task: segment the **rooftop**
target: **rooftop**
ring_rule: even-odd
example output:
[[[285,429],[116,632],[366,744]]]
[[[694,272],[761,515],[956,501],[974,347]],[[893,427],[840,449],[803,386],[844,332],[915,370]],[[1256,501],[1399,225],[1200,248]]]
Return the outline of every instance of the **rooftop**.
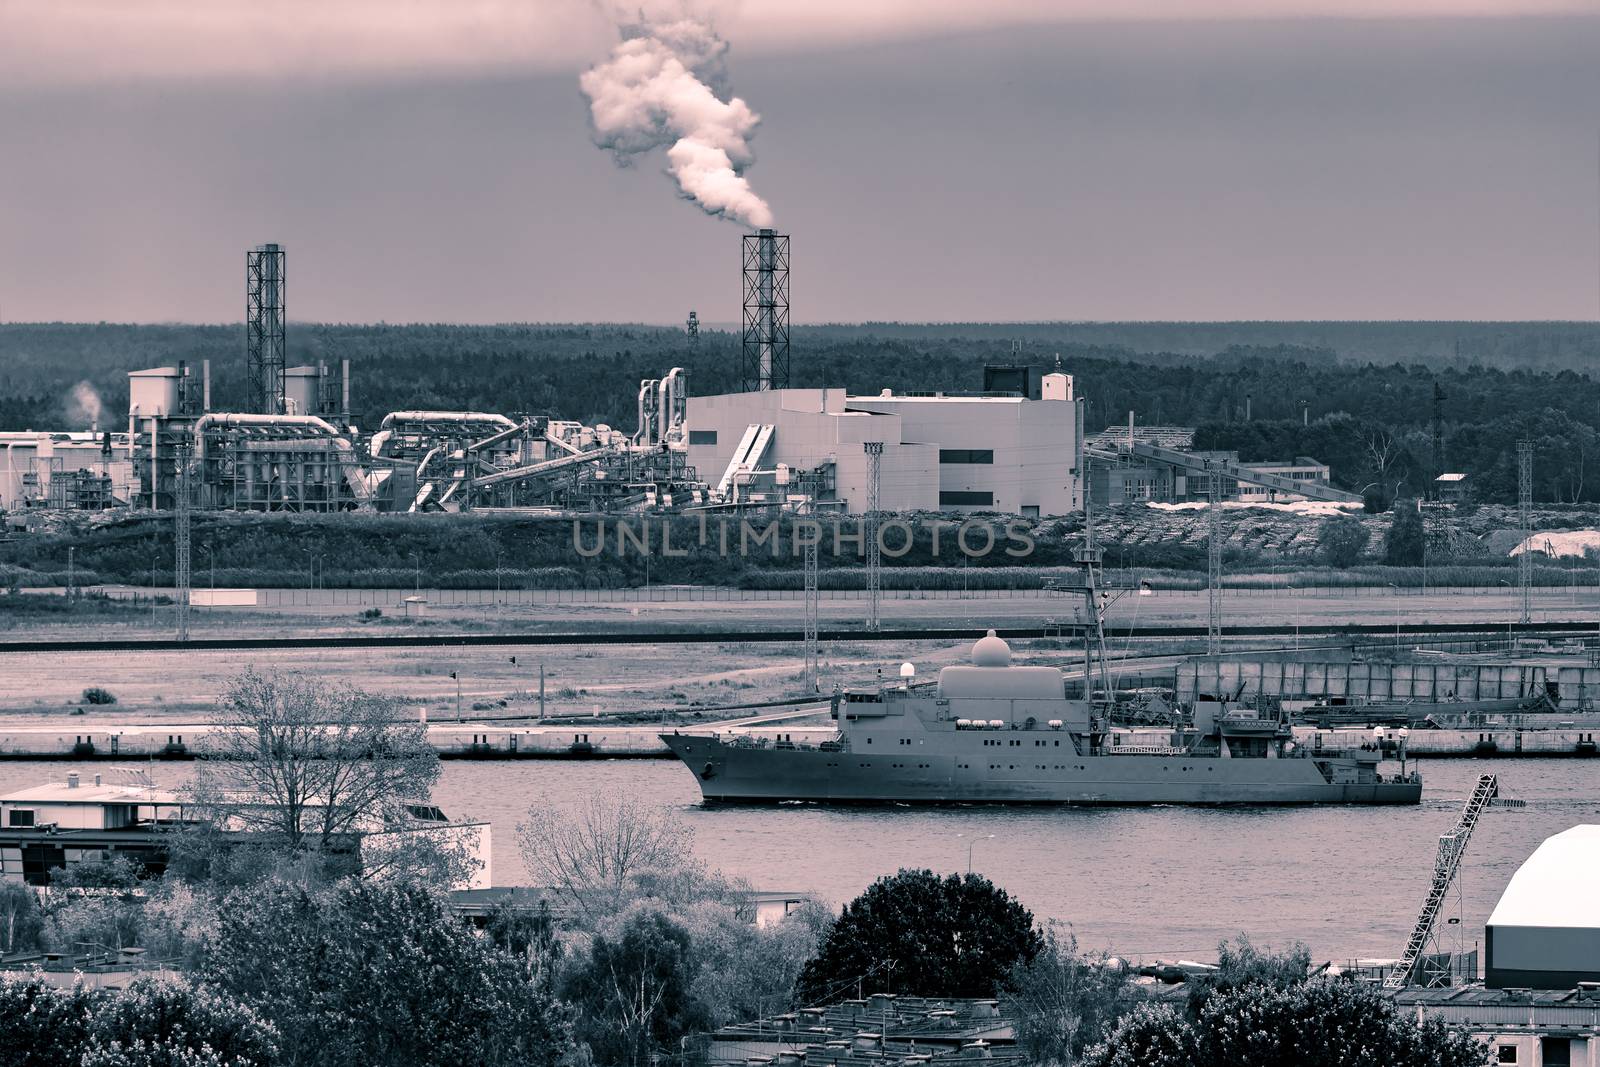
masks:
[[[139,785],[106,783],[102,784],[85,783],[74,785],[64,782],[49,782],[0,796],[0,803],[76,804],[175,804],[179,802],[175,793]]]
[[[1513,875],[1488,921],[1489,927],[1559,927],[1600,928],[1600,825],[1582,824],[1547,838]]]
[[[849,999],[824,1007],[809,1007],[767,1018],[728,1026],[710,1034],[712,1063],[783,1062],[810,1067],[923,1062],[957,1063],[979,1059],[1003,1062],[1020,1062],[1020,1053],[1014,1048],[1015,1022],[998,1001],[981,999],[940,999],[876,994],[864,999]]]

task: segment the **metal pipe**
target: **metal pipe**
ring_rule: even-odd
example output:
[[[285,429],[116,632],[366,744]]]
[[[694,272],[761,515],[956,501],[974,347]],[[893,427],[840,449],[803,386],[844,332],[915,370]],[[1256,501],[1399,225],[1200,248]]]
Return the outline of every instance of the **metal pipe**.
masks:
[[[385,416],[380,425],[380,429],[390,429],[395,422],[427,422],[431,421],[468,423],[473,422],[492,422],[507,428],[517,425],[514,421],[506,416],[495,413],[448,411],[398,411]]]

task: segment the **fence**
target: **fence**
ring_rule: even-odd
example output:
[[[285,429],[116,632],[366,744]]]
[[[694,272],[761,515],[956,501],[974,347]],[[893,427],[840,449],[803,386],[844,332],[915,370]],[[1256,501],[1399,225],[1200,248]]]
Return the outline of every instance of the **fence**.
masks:
[[[255,607],[272,608],[401,608],[408,597],[421,597],[431,607],[530,607],[565,604],[724,603],[802,602],[804,590],[758,590],[719,586],[669,585],[665,586],[556,589],[474,589],[415,587],[406,589],[316,588],[257,588]],[[1223,600],[1414,598],[1418,597],[1487,598],[1512,610],[1520,601],[1520,591],[1499,586],[1407,588],[1336,586],[1224,587]],[[1081,604],[1081,592],[1074,590],[1022,589],[882,589],[880,596],[883,601],[1005,600],[1056,600],[1067,612]],[[1597,591],[1593,584],[1574,587],[1545,587],[1533,589],[1533,600],[1545,608],[1577,601]],[[95,590],[116,598],[147,602],[152,594],[171,600],[171,588],[108,586]],[[825,601],[866,601],[866,589],[821,589],[818,596]],[[1208,595],[1206,590],[1154,589],[1147,596],[1195,600]]]

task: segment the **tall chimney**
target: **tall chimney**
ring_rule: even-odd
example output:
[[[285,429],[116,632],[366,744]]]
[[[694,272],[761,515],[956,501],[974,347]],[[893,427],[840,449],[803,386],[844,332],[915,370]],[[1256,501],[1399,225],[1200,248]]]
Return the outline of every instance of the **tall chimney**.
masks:
[[[209,413],[211,409],[211,384],[209,359],[202,359],[202,413]]]
[[[759,233],[743,237],[744,314],[742,378],[745,391],[762,391],[787,388],[789,383],[789,237],[763,228]]]
[[[286,333],[285,296],[285,253],[278,244],[264,244],[247,253],[247,359],[249,407],[254,413],[283,414],[285,410]]]

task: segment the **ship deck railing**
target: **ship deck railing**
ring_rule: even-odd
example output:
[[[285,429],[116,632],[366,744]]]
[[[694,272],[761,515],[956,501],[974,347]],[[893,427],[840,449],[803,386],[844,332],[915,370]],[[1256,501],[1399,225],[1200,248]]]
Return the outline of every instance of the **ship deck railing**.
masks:
[[[779,739],[763,736],[758,737],[739,733],[720,735],[724,744],[730,747],[753,749],[833,751],[841,750],[841,738],[838,736],[820,741],[802,741]]]

